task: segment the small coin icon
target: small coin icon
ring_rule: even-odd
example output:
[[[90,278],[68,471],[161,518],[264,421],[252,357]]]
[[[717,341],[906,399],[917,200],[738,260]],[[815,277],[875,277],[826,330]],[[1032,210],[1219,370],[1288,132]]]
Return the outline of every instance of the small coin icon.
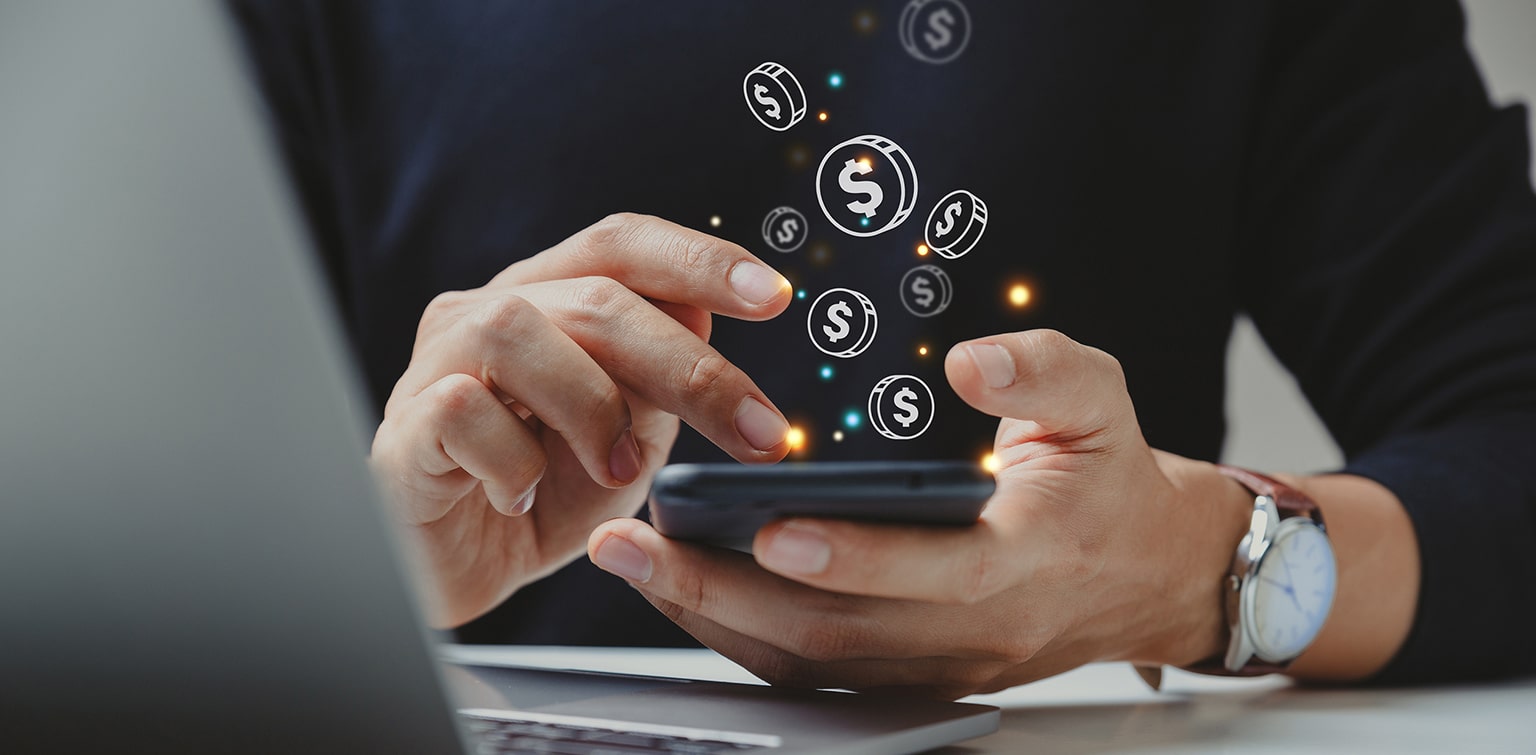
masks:
[[[900,297],[905,308],[912,314],[919,317],[932,317],[944,311],[950,304],[953,292],[952,280],[943,270],[933,265],[920,265],[909,270],[903,277],[900,284]]]
[[[765,241],[775,251],[786,253],[795,251],[804,243],[808,235],[808,224],[804,215],[797,210],[787,206],[781,206],[769,212],[762,225],[762,234]]]
[[[882,436],[894,440],[909,440],[920,436],[932,423],[934,412],[934,399],[929,387],[920,379],[911,375],[892,375],[881,380],[871,391],[868,402],[868,414],[871,424]]]
[[[846,288],[833,288],[820,295],[811,305],[807,319],[810,338],[817,349],[828,355],[843,358],[853,357],[865,351],[873,341],[877,330],[877,315],[871,299],[860,293]]]
[[[980,239],[986,227],[987,205],[968,190],[956,190],[942,198],[931,211],[925,229],[925,241],[930,249],[948,259],[956,259],[971,251]]]
[[[765,62],[750,71],[744,79],[744,92],[749,108],[756,119],[765,126],[776,131],[785,131],[800,121],[806,114],[806,99],[803,88],[793,74],[784,66],[771,62]]]
[[[824,213],[834,226],[851,235],[861,237],[874,236],[899,226],[911,213],[917,199],[917,177],[913,163],[905,151],[891,140],[875,135],[864,135],[842,142],[826,153],[818,168],[816,179],[817,199]]]
[[[903,11],[899,25],[900,38],[903,46],[910,55],[924,62],[940,64],[952,61],[964,51],[971,35],[971,22],[968,12],[960,0],[910,0]]]

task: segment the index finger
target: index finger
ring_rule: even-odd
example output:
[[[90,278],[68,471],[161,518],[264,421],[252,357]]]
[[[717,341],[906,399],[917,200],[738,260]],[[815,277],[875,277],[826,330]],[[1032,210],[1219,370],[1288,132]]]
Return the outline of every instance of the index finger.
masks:
[[[620,212],[608,217],[522,263],[510,267],[494,279],[490,285],[516,285],[562,279],[596,276],[612,278],[644,297],[697,306],[708,311],[746,320],[767,320],[781,313],[791,301],[791,287],[788,280],[743,248],[735,244],[652,216]]]

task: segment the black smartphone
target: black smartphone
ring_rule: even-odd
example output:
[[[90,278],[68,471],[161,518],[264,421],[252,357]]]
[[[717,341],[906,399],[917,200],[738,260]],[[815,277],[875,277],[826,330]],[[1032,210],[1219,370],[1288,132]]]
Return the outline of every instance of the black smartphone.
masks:
[[[735,464],[677,464],[665,466],[654,479],[649,500],[651,521],[658,531],[671,538],[705,542],[748,551],[755,532],[773,519],[807,516],[878,522],[947,526],[974,525],[995,489],[995,478],[978,464],[960,461],[889,461],[885,462],[789,462],[766,467]]]

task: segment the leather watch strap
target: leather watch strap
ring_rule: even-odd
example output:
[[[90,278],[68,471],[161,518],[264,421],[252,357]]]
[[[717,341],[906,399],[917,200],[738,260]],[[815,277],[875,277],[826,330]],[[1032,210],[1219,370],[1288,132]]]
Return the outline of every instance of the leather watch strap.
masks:
[[[1262,474],[1241,468],[1218,464],[1217,467],[1224,475],[1237,481],[1255,495],[1268,497],[1274,501],[1282,519],[1288,516],[1303,515],[1320,522],[1321,516],[1317,504],[1308,497],[1291,487]]]

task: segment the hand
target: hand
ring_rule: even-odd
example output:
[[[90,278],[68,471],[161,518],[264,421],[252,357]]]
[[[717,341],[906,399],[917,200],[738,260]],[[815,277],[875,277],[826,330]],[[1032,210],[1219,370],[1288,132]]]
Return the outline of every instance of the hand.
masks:
[[[587,548],[595,563],[627,579],[664,613],[702,641],[770,682],[795,686],[914,691],[949,698],[1001,689],[1103,659],[1186,665],[1222,651],[1221,582],[1251,509],[1243,490],[1207,465],[1152,451],[1142,438],[1119,364],[1114,358],[1051,331],[1033,331],[964,342],[949,352],[945,368],[956,394],[982,411],[1002,418],[995,440],[998,489],[977,526],[956,530],[807,519],[778,521],[757,532],[752,556],[668,540],[635,519],[609,521],[593,532]]]
[[[677,434],[679,416],[741,462],[772,462],[787,454],[787,422],[749,378],[708,345],[711,312],[754,321],[774,317],[788,306],[791,288],[783,277],[734,244],[651,217],[616,214],[530,259],[512,265],[481,289],[441,294],[427,307],[420,324],[410,364],[392,392],[373,444],[372,462],[399,515],[415,534],[428,583],[428,615],[437,626],[456,626],[489,610],[518,589],[576,558],[590,530],[605,518],[635,514]]]

